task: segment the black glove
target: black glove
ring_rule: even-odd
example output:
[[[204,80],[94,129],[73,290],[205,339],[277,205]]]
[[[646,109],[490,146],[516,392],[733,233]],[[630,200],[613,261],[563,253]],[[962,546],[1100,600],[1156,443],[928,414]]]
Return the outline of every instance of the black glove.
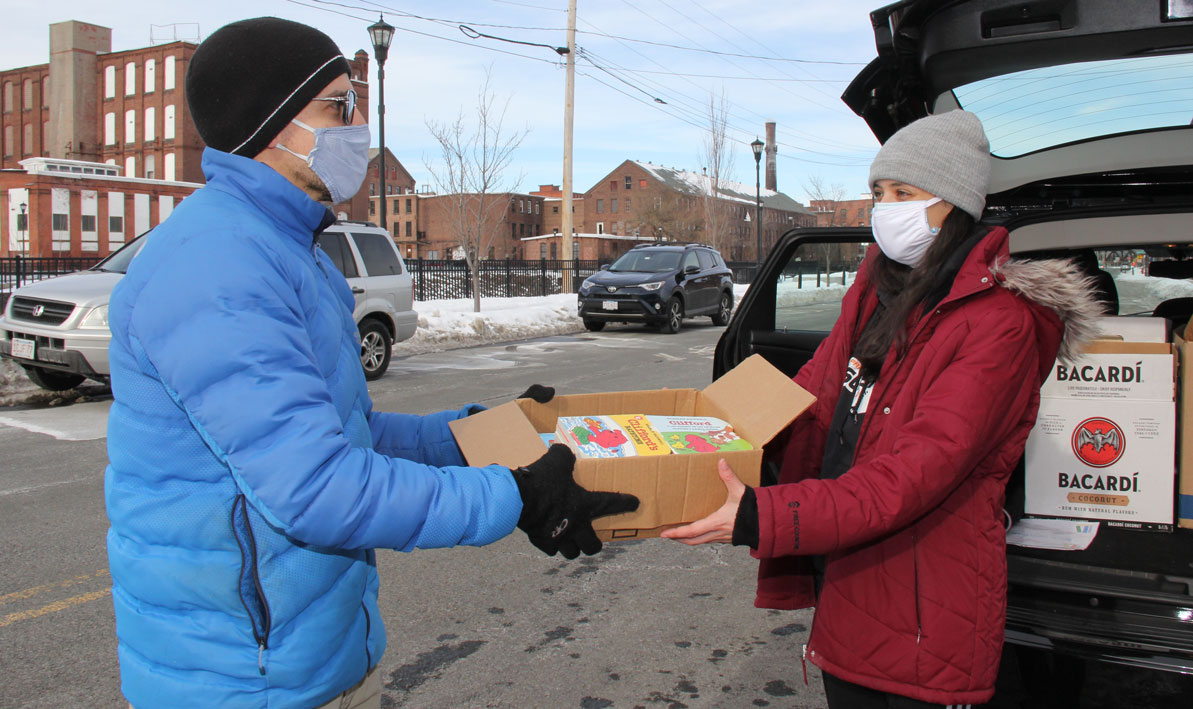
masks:
[[[517,397],[519,399],[530,398],[538,403],[543,404],[548,403],[554,396],[555,392],[554,388],[541,385],[536,383],[531,385],[524,393]]]
[[[639,507],[639,500],[634,495],[606,492],[591,492],[575,483],[573,476],[575,455],[566,445],[556,444],[551,446],[545,455],[530,465],[512,470],[523,501],[523,509],[517,526],[527,534],[532,544],[550,556],[560,553],[567,559],[576,559],[582,551],[586,556],[598,553],[603,547],[592,526],[592,520],[599,517],[633,511]]]

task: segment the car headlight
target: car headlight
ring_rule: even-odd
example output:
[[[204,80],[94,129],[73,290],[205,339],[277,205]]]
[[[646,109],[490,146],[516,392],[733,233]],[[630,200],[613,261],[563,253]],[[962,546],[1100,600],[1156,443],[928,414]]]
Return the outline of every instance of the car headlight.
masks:
[[[588,278],[583,281],[581,285],[581,289],[587,290],[592,288],[596,285],[591,278]]]
[[[109,307],[107,303],[99,306],[92,308],[88,314],[84,317],[79,326],[80,329],[109,329],[109,324],[108,315]]]
[[[656,282],[646,283],[640,285],[641,288],[647,291],[657,291],[664,285],[664,281],[660,281]]]

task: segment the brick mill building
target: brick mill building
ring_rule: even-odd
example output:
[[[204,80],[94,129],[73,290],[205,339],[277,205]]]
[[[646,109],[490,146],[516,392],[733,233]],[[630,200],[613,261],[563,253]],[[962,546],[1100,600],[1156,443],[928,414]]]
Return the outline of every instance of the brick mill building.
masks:
[[[49,63],[0,71],[0,227],[0,257],[20,253],[39,256],[94,253],[103,257],[111,246],[138,234],[137,224],[156,225],[158,209],[146,212],[151,218],[131,218],[111,239],[104,236],[105,224],[98,222],[95,239],[81,226],[91,224],[93,194],[144,194],[152,204],[175,203],[205,182],[200,161],[205,146],[191,120],[184,89],[186,69],[197,45],[185,40],[113,53],[110,28],[70,20],[49,26]],[[359,109],[368,117],[368,56],[362,49],[349,61]],[[369,203],[363,186],[361,192],[335,210],[346,218],[366,219]],[[141,214],[131,202],[126,214]],[[32,158],[48,158],[48,162],[28,162]],[[113,187],[104,182],[119,177]]]

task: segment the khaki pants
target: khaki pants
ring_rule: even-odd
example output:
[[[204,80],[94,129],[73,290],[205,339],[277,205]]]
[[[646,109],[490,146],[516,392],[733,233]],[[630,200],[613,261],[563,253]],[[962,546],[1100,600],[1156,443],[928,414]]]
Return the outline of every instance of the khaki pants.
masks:
[[[358,684],[350,688],[337,697],[317,709],[380,709],[381,703],[381,688],[379,666],[375,666]]]

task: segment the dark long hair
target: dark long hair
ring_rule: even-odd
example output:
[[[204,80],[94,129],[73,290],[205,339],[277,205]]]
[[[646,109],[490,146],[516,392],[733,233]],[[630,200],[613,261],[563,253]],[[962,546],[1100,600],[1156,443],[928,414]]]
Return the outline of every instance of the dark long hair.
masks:
[[[971,215],[955,206],[944,220],[939,234],[927,251],[920,265],[911,268],[890,259],[880,252],[872,263],[868,277],[869,287],[878,290],[881,304],[866,324],[853,349],[861,364],[863,373],[869,380],[876,377],[889,350],[893,347],[899,351],[905,346],[908,333],[908,321],[913,313],[930,295],[950,285],[955,275],[955,269],[945,267],[974,231],[975,221]]]

